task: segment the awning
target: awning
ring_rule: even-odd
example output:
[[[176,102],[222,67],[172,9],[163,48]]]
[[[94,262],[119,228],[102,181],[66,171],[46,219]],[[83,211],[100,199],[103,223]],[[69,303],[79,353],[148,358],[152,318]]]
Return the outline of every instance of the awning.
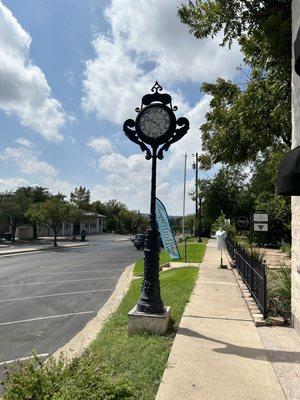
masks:
[[[300,27],[298,31],[297,37],[294,44],[295,62],[295,70],[298,75],[300,75]]]
[[[300,145],[287,154],[282,161],[278,174],[278,194],[283,195],[289,195],[300,196]]]

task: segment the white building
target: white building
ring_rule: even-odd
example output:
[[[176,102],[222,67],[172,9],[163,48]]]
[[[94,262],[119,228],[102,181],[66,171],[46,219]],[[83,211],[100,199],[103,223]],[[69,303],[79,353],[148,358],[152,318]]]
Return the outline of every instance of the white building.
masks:
[[[99,234],[103,233],[104,223],[106,216],[97,213],[91,212],[84,212],[84,219],[78,224],[76,224],[76,235],[80,235],[80,234],[84,229],[87,235]],[[58,236],[72,236],[74,232],[74,224],[66,221],[63,222],[61,230],[59,231]],[[52,232],[51,228],[45,227],[38,227],[38,237],[44,237],[53,236],[53,232]]]
[[[292,309],[293,323],[295,328],[300,335],[300,196],[292,196]],[[295,148],[300,145],[300,77],[295,70],[295,61],[294,44],[300,28],[300,0],[293,0],[292,8],[293,16],[293,42],[292,77],[292,121],[293,125],[292,136],[292,147]]]

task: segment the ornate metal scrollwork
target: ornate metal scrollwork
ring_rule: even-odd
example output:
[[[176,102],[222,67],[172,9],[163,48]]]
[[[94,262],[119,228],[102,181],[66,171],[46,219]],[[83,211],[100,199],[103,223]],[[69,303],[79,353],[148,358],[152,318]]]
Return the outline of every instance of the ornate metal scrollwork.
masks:
[[[181,128],[177,128],[171,137],[160,149],[157,156],[159,160],[163,159],[164,155],[163,152],[168,150],[171,144],[175,143],[176,142],[182,138],[187,132],[190,126],[189,123],[188,119],[184,117],[180,117],[176,122],[176,124]]]
[[[166,105],[169,105],[172,111],[177,111],[178,107],[172,105],[172,98],[170,94],[164,93],[158,93],[163,90],[162,86],[156,81],[155,85],[151,88],[151,94],[147,94],[143,96],[141,104],[141,107],[139,107],[135,108],[135,111],[139,113],[144,107],[149,105],[155,102],[159,102]]]
[[[146,145],[138,136],[136,132],[133,128],[135,127],[135,121],[132,119],[128,119],[124,122],[123,127],[123,129],[125,133],[126,136],[133,142],[139,145],[141,149],[141,150],[146,152],[146,154],[145,158],[149,161],[152,157],[152,155],[150,150]]]
[[[174,126],[175,129],[167,139],[166,137],[166,142],[161,144],[153,145],[151,147],[155,147],[155,153],[158,149],[157,158],[162,160],[164,156],[164,152],[168,151],[171,145],[181,139],[187,132],[189,128],[189,122],[186,117],[181,117],[177,119],[174,115],[174,121],[176,120],[176,127]],[[142,99],[141,106],[136,108],[135,111],[139,113],[144,109],[142,108],[149,106],[154,103],[162,104],[167,107],[174,112],[179,108],[172,105],[172,98],[170,94],[166,93],[160,93],[163,89],[161,85],[156,81],[154,85],[151,89],[152,93],[144,95]],[[142,151],[146,152],[145,159],[150,160],[153,156],[154,152],[151,152],[151,150],[139,136],[136,130],[136,122],[132,119],[127,119],[123,125],[123,129],[127,137],[133,142],[139,145]]]

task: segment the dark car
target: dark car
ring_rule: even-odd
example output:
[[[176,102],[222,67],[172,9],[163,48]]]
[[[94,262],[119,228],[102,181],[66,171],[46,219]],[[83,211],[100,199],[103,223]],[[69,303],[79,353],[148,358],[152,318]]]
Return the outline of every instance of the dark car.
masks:
[[[145,235],[143,234],[138,234],[135,239],[133,243],[134,243],[134,245],[137,249],[138,250],[142,250],[144,249],[145,241]]]

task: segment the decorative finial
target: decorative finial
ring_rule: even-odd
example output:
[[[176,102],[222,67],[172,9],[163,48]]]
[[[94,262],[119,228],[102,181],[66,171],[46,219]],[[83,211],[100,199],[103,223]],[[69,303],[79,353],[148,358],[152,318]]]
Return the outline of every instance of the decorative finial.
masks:
[[[151,89],[152,92],[158,93],[158,91],[162,91],[163,89],[161,85],[156,81],[154,85]]]

